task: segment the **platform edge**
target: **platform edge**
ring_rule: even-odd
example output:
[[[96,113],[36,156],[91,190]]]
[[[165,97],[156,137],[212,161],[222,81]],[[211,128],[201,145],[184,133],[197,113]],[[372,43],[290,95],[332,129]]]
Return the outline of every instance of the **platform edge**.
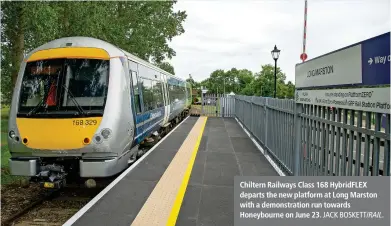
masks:
[[[205,117],[205,119],[201,128],[200,134],[199,134],[190,159],[189,164],[187,168],[180,187],[176,197],[172,208],[166,225],[169,226],[175,226],[176,224],[177,219],[179,215],[180,209],[185,195],[191,175],[191,174],[195,161],[201,141],[208,118],[209,117]]]

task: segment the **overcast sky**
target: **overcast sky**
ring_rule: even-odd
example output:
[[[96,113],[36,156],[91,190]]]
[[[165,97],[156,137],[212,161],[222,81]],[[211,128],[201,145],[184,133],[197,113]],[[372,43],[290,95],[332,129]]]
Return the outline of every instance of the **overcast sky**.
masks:
[[[304,0],[226,0],[222,1],[212,0],[179,0],[175,6],[175,10],[185,10],[188,16],[184,24],[185,33],[173,39],[170,45],[178,54],[170,61],[174,67],[176,75],[186,79],[190,73],[197,82],[206,78],[216,69],[230,70],[233,66],[239,69],[248,69],[254,72],[258,72],[263,64],[275,64],[270,53],[275,44],[281,51],[278,66],[286,73],[287,79],[294,82],[295,64],[299,63],[302,50],[303,40]],[[390,13],[391,9],[390,0],[308,0],[307,31],[307,44],[306,51],[309,59],[313,58],[343,47],[390,31]]]

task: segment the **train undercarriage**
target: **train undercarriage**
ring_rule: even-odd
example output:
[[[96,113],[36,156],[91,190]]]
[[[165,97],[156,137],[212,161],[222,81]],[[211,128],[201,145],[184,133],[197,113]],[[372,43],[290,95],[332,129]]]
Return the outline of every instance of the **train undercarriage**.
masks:
[[[88,188],[101,187],[105,187],[116,177],[134,163],[174,128],[190,114],[190,109],[185,109],[182,113],[163,126],[157,131],[153,133],[142,141],[141,144],[134,147],[130,150],[130,154],[128,158],[127,165],[119,172],[112,176],[96,178],[90,177],[80,177],[81,168],[80,165],[81,157],[37,157],[35,160],[30,158],[25,160],[31,162],[30,167],[33,166],[40,168],[35,171],[39,174],[30,177],[29,181],[32,183],[39,183],[43,188],[52,189],[58,189],[64,187],[79,187],[84,186]],[[102,168],[103,166],[103,162],[106,160],[102,160]],[[84,158],[83,161],[87,161]],[[15,164],[14,167],[18,167]]]

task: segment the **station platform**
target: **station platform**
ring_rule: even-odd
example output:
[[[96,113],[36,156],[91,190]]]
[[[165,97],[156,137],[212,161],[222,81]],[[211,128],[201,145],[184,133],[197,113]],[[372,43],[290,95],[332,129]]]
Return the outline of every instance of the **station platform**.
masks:
[[[64,224],[77,226],[102,225],[150,226],[154,225],[203,226],[225,226],[234,225],[234,176],[275,176],[279,175],[273,167],[254,144],[234,118],[210,118],[202,117],[188,117],[135,163]]]

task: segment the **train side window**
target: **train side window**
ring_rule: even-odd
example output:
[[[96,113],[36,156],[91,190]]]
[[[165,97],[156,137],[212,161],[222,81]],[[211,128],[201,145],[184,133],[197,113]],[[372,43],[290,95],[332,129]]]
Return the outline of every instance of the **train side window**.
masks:
[[[133,87],[134,98],[134,102],[136,111],[137,114],[141,113],[140,95],[139,89],[138,85],[137,72],[133,71],[131,71]]]
[[[154,92],[154,99],[156,103],[155,103],[157,108],[163,107],[164,106],[163,99],[163,93],[162,86],[161,82],[157,81],[154,81],[153,94]]]
[[[176,98],[178,101],[181,100],[181,95],[180,88],[179,84],[175,86],[176,88]]]
[[[176,95],[175,90],[175,86],[171,84],[169,86],[170,92],[169,90],[170,98],[170,102],[173,103],[175,102],[175,97]]]

